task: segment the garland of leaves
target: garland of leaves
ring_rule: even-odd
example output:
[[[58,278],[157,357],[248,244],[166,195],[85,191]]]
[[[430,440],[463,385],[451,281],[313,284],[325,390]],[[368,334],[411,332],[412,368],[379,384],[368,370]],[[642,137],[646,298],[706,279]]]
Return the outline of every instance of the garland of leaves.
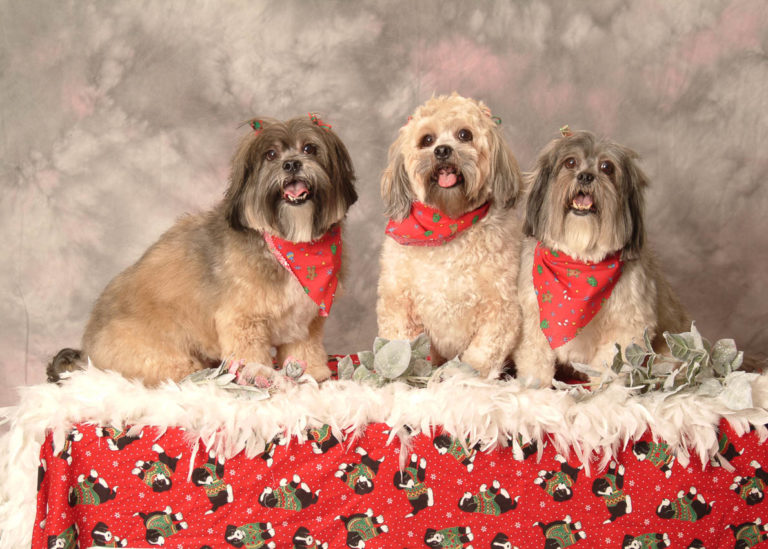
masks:
[[[738,350],[733,339],[722,339],[712,344],[692,324],[691,331],[677,334],[667,332],[663,334],[669,349],[669,355],[654,352],[648,332],[644,333],[642,344],[632,343],[623,349],[617,344],[617,351],[610,367],[602,371],[593,370],[590,366],[576,363],[572,364],[576,370],[590,377],[589,383],[568,384],[553,380],[553,388],[567,391],[577,396],[588,397],[617,383],[643,394],[653,393],[665,397],[681,392],[720,398],[732,410],[752,408],[751,383],[759,374],[740,371],[743,360],[743,352]],[[424,333],[410,341],[375,338],[372,351],[357,352],[358,362],[348,355],[338,361],[338,378],[379,386],[394,382],[403,382],[416,387],[425,387],[430,383],[439,382],[456,371],[477,375],[473,368],[456,357],[435,369],[429,360],[430,346],[429,339]],[[219,367],[196,372],[183,380],[194,383],[213,383],[244,398],[264,399],[287,385],[316,382],[304,372],[304,366],[298,361],[289,361],[269,378],[257,378],[255,384],[247,384],[237,375],[243,364],[227,359]]]
[[[751,383],[759,374],[740,371],[743,361],[743,352],[738,350],[733,339],[721,339],[713,344],[701,335],[693,322],[690,331],[676,334],[668,332],[662,333],[670,352],[661,354],[654,352],[647,329],[644,334],[642,345],[635,343],[628,345],[623,351],[619,345],[610,368],[599,372],[586,365],[574,363],[573,367],[591,378],[592,382],[582,385],[595,391],[614,383],[618,383],[642,393],[656,392],[666,396],[681,392],[713,397],[719,396],[732,410],[752,407]],[[574,386],[555,382],[555,388],[573,390]]]

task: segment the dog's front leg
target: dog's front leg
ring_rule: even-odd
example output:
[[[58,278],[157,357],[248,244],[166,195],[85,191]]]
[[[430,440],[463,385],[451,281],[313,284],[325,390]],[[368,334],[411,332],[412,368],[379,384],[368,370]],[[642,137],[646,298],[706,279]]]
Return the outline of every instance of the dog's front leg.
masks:
[[[260,375],[268,376],[273,369],[273,361],[270,352],[271,347],[269,326],[266,319],[220,313],[215,318],[222,358],[236,360],[249,366],[240,372],[246,380],[252,381],[255,376]]]
[[[479,326],[468,346],[460,355],[461,361],[470,365],[484,377],[495,378],[500,374],[506,358],[510,356],[519,336],[519,314],[513,315],[515,318],[509,318],[505,315],[498,314]]]
[[[414,303],[403,287],[388,289],[380,285],[377,306],[378,336],[390,340],[412,340],[424,331],[423,325],[415,319]]]
[[[281,367],[289,356],[302,361],[306,362],[306,373],[313,377],[316,381],[322,381],[328,379],[331,375],[331,371],[327,366],[328,357],[323,344],[323,329],[325,317],[316,316],[309,325],[309,336],[304,340],[291,342],[281,345],[277,348],[277,365]]]
[[[550,387],[554,378],[556,357],[539,325],[539,318],[537,313],[525,317],[523,322],[521,338],[513,354],[513,359],[515,363],[517,379],[526,386],[543,387]]]

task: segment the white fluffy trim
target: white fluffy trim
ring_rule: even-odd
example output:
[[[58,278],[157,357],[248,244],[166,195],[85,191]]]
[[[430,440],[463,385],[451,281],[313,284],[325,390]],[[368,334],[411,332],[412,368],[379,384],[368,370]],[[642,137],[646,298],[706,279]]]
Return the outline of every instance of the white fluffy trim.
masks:
[[[55,447],[60,448],[71,425],[81,422],[140,427],[147,425],[185,428],[192,446],[198,441],[228,458],[244,450],[248,456],[258,455],[275,434],[282,432],[304,441],[306,427],[329,424],[337,434],[360,431],[369,423],[388,423],[393,434],[406,432],[406,425],[418,433],[439,425],[455,436],[468,438],[470,444],[480,441],[489,450],[521,435],[524,441],[551,442],[561,454],[575,453],[589,471],[589,460],[598,459],[601,467],[633,439],[650,430],[656,438],[666,441],[684,466],[692,454],[699,455],[703,468],[718,451],[718,422],[725,417],[740,435],[754,427],[763,441],[768,435],[768,373],[752,382],[752,408],[733,411],[717,398],[680,394],[664,397],[660,394],[637,395],[618,385],[588,396],[575,396],[564,391],[523,388],[515,382],[491,382],[461,373],[421,390],[398,383],[376,388],[349,381],[326,382],[319,386],[299,385],[261,401],[243,400],[214,385],[168,384],[151,390],[118,374],[92,369],[75,374],[61,386],[46,384],[20,388],[20,406],[0,409],[0,416],[9,421],[9,431],[0,440],[0,548],[29,547],[34,519],[39,448],[48,430],[53,431]]]

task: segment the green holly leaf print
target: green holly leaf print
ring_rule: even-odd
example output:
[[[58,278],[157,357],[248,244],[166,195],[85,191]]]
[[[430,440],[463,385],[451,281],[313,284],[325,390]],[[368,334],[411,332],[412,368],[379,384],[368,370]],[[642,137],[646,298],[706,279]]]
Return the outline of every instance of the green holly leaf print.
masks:
[[[337,246],[336,244],[332,244],[331,247],[331,251],[334,256],[337,252]]]
[[[433,232],[432,230],[428,230],[424,232],[424,236],[430,236],[434,233]]]
[[[438,213],[434,213],[432,218],[434,223],[440,221],[441,217]]]
[[[541,329],[547,329],[549,328],[549,324],[548,320],[543,320],[540,325]]]
[[[587,282],[590,286],[595,287],[597,286],[597,281],[595,277],[594,276],[590,276],[589,278],[588,276]]]
[[[543,274],[543,266],[541,265],[537,265],[536,268],[539,275]]]
[[[305,286],[304,288],[303,286],[303,288],[305,292],[305,293],[309,294],[310,292],[309,288]]]

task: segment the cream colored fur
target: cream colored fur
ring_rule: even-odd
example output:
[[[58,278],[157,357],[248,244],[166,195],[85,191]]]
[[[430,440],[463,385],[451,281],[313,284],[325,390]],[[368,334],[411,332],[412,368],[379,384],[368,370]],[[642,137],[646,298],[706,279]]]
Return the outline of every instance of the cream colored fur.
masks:
[[[598,139],[588,132],[578,132],[572,136],[555,140],[543,150],[538,160],[528,195],[525,229],[528,234],[522,245],[518,286],[523,318],[521,342],[513,354],[518,377],[528,383],[546,386],[551,384],[557,363],[565,364],[575,362],[588,365],[599,372],[611,364],[618,344],[623,348],[633,342],[642,344],[645,329],[658,351],[662,346],[662,333],[666,330],[677,334],[690,328],[690,319],[663,276],[651,251],[646,245],[643,224],[643,190],[647,183],[643,174],[635,164],[635,153],[610,141]],[[623,271],[610,297],[595,317],[569,342],[553,350],[540,327],[539,307],[532,279],[534,249],[538,240],[544,245],[584,261],[599,261],[615,251],[622,250]],[[595,202],[596,210],[593,214],[577,215],[569,210],[573,197],[586,188]],[[578,173],[591,173],[595,180],[586,186],[580,186],[577,181]],[[576,163],[572,169],[563,164],[570,159]]]
[[[486,217],[448,243],[436,247],[406,246],[387,238],[383,244],[377,306],[379,336],[390,339],[411,339],[423,331],[431,338],[433,363],[457,356],[483,374],[494,377],[499,373],[517,340],[519,325],[516,285],[519,257],[520,223],[511,208],[518,194],[520,177],[516,162],[484,103],[454,95],[432,99],[418,109],[390,148],[389,165],[382,179],[382,192],[389,214],[397,220],[407,216],[413,201],[426,203],[456,218],[490,200],[491,206]],[[464,175],[464,184],[448,190],[440,189],[430,178],[436,169],[435,148],[444,145],[454,149],[450,161]],[[470,130],[473,138],[469,141],[458,139],[460,130]],[[425,135],[431,136],[433,142],[422,147]]]

